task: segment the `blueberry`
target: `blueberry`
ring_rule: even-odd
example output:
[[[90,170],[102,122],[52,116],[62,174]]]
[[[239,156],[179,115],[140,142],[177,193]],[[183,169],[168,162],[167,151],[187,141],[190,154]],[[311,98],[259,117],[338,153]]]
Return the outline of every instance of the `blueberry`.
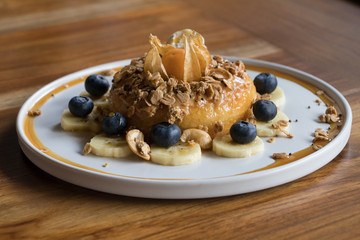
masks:
[[[239,121],[235,123],[234,123],[230,129],[230,134],[233,140],[238,143],[242,144],[246,144],[251,142],[256,138],[257,134],[257,130],[255,126],[251,123],[244,121]]]
[[[270,73],[260,73],[260,74],[256,76],[254,80],[254,84],[258,93],[261,94],[270,93],[274,91],[277,86],[277,77]]]
[[[91,113],[94,107],[93,101],[88,97],[82,96],[75,96],[69,101],[68,106],[69,109],[72,114],[77,117],[84,117]]]
[[[277,114],[277,108],[275,104],[271,101],[267,100],[259,100],[253,104],[253,111],[255,118],[261,121],[269,121],[273,119],[274,119]]]
[[[105,133],[109,135],[115,135],[119,134],[124,131],[127,123],[126,119],[122,114],[118,113],[111,113],[107,116],[105,116],[102,122],[102,128]]]
[[[108,81],[106,80],[104,76],[96,74],[86,77],[88,78],[85,81],[85,88],[88,93],[95,97],[99,97],[105,94],[108,90],[110,86]]]
[[[178,142],[181,136],[181,131],[179,127],[175,124],[171,124],[167,122],[164,122],[157,124],[152,127],[150,135],[152,141],[159,146],[164,147],[168,147],[172,146]]]

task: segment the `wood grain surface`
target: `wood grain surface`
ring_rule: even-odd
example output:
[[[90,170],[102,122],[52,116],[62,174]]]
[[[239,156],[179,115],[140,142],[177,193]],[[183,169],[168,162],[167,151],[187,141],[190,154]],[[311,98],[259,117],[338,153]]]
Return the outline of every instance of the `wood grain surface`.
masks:
[[[165,0],[102,0],[57,1],[49,0],[1,0],[0,5],[0,220],[0,239],[359,239],[360,233],[360,83],[360,6],[354,1],[328,0],[295,0],[291,1],[275,0],[238,1],[224,0],[175,1]],[[154,33],[164,40],[173,32],[185,28],[192,28],[203,34],[211,53],[263,59],[283,64],[303,70],[323,79],[339,90],[349,101],[354,115],[351,137],[344,150],[331,162],[314,173],[290,183],[277,187],[252,193],[229,197],[193,200],[153,200],[112,195],[85,189],[59,180],[42,171],[30,162],[21,151],[17,141],[15,120],[20,107],[27,98],[42,86],[62,76],[87,67],[142,55],[148,48],[147,40],[149,33]]]

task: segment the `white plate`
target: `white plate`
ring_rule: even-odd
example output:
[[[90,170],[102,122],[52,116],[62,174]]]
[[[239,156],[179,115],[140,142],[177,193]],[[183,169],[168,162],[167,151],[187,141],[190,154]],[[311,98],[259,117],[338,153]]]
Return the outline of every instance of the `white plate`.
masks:
[[[103,158],[91,155],[83,156],[82,149],[85,143],[90,140],[90,135],[85,133],[71,133],[60,130],[60,117],[63,111],[67,106],[69,99],[84,90],[84,85],[80,83],[67,88],[63,87],[73,80],[97,72],[126,65],[130,60],[119,61],[89,68],[63,77],[43,87],[26,101],[19,112],[17,120],[17,129],[20,146],[26,155],[35,165],[54,176],[74,184],[99,191],[130,196],[153,198],[165,198],[182,199],[215,197],[233,195],[255,191],[272,187],[289,182],[302,177],[320,168],[329,162],[339,154],[349,139],[352,119],[351,109],[345,98],[333,87],[321,80],[311,75],[298,70],[281,65],[258,60],[242,59],[248,68],[281,72],[278,76],[279,86],[285,91],[287,98],[286,104],[280,109],[287,114],[292,121],[289,131],[296,137],[292,139],[286,138],[277,138],[274,143],[267,143],[265,138],[265,151],[261,154],[252,157],[241,159],[222,158],[215,155],[211,152],[204,152],[201,163],[185,166],[165,166],[159,165],[133,157],[122,159]],[[319,98],[312,92],[301,85],[289,80],[294,78],[303,83],[312,85],[324,91],[331,99],[335,101],[343,115],[343,127],[335,139],[323,148],[307,156],[290,163],[280,166],[261,170],[275,161],[270,156],[275,152],[281,152],[294,153],[310,146],[314,130],[319,127],[326,129],[330,125],[318,122],[317,117],[325,112],[326,107],[324,103],[318,106],[315,100]],[[34,130],[41,143],[55,155],[50,156],[49,152],[45,152],[30,141],[25,132],[29,130],[24,128],[24,124],[27,113],[38,101],[55,89],[60,89],[64,89],[48,99],[41,108],[42,114],[34,119]],[[253,79],[259,72],[247,70]],[[230,57],[231,61],[239,59]],[[103,167],[105,163],[109,163],[107,167]]]

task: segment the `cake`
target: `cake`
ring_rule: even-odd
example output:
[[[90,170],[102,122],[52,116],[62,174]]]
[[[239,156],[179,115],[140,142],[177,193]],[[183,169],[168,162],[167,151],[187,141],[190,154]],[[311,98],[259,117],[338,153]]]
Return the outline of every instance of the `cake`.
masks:
[[[156,36],[150,35],[149,40],[151,48],[144,56],[132,60],[130,64],[124,67],[114,75],[113,83],[109,97],[111,111],[122,113],[128,119],[128,123],[131,127],[141,130],[147,138],[153,125],[162,122],[176,123],[182,129],[197,128],[206,130],[212,138],[229,132],[230,127],[237,121],[248,119],[253,101],[256,96],[256,89],[252,80],[246,72],[244,64],[240,61],[232,62],[219,56],[211,56],[205,44],[204,38],[198,33],[192,30],[186,29],[172,34],[166,44],[162,44]]]

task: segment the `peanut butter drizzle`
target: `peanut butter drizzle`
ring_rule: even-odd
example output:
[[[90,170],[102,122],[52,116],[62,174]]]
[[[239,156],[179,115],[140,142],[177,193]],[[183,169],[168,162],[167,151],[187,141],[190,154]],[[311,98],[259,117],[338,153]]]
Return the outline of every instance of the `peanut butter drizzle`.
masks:
[[[53,152],[44,145],[37,136],[34,127],[34,117],[26,115],[24,121],[24,131],[27,138],[28,138],[32,145],[45,154],[55,159],[70,165],[96,172],[117,176],[139,179],[154,179],[152,178],[145,178],[128,176],[110,173],[102,171],[79,164],[73,162]],[[307,156],[315,152],[316,151],[310,146],[297,152],[293,153],[288,157],[283,159],[275,160],[275,162],[265,167],[239,174],[235,174],[234,176],[248,174],[278,167],[291,163]],[[247,65],[247,69],[259,72],[269,72],[277,76],[294,82],[304,87],[315,94],[320,90],[309,84],[304,82],[288,74],[271,69],[262,67],[256,67]],[[68,88],[81,83],[85,81],[86,77],[80,77],[82,78],[75,79],[61,86],[60,86],[49,92],[35,103],[30,110],[40,109],[49,99],[58,93]],[[340,132],[342,125],[341,119],[339,122],[331,123],[328,131],[332,140]],[[317,95],[326,105],[337,107],[331,99],[325,94]],[[315,143],[323,147],[331,141],[317,141]],[[155,178],[158,180],[195,180],[193,179],[171,179]],[[116,68],[117,71],[122,68]]]

